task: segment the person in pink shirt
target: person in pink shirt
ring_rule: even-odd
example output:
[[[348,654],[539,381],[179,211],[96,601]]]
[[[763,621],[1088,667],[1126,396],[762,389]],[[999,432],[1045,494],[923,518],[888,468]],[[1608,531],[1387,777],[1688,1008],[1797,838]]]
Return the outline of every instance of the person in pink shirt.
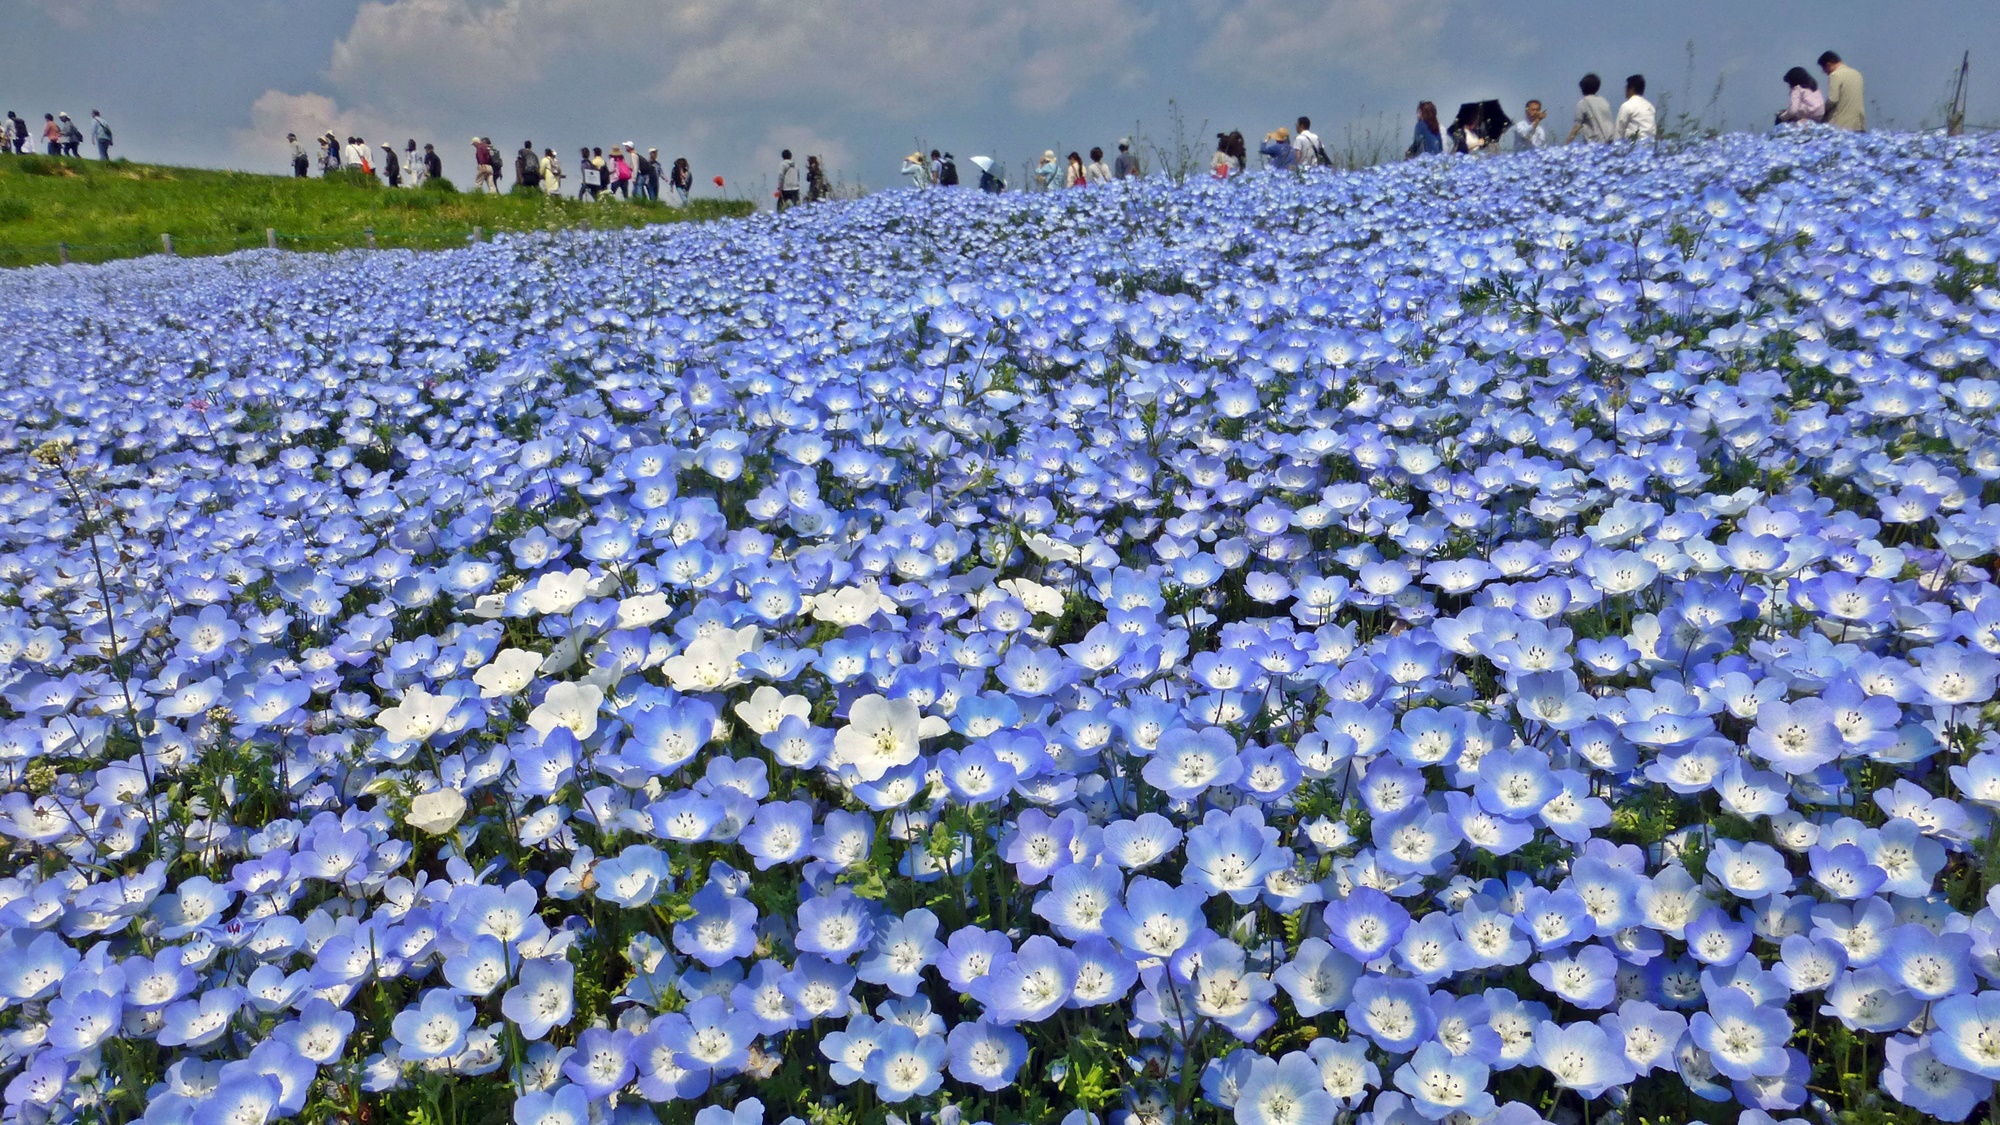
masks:
[[[1790,123],[1822,122],[1825,115],[1825,99],[1818,89],[1818,83],[1805,68],[1794,66],[1783,77],[1789,88],[1789,102],[1786,109],[1777,114],[1776,123]]]
[[[610,188],[621,197],[629,199],[629,186],[634,174],[632,167],[621,148],[614,147],[611,152],[612,174],[613,183]]]

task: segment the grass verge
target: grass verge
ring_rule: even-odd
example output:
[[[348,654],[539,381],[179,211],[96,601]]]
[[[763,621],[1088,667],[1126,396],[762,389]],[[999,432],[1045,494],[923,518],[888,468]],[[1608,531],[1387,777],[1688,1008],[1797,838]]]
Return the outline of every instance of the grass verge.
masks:
[[[476,226],[487,232],[589,228],[610,229],[747,215],[754,209],[746,200],[695,199],[687,208],[647,201],[552,199],[537,190],[493,196],[462,193],[435,184],[419,190],[391,189],[367,177],[297,178],[130,163],[11,154],[0,158],[0,267],[60,262],[64,243],[73,262],[101,261],[163,252],[161,234],[171,235],[176,254],[207,255],[265,246],[267,230],[275,230],[282,249],[327,250],[365,246],[371,227],[377,247],[441,248],[466,244]]]

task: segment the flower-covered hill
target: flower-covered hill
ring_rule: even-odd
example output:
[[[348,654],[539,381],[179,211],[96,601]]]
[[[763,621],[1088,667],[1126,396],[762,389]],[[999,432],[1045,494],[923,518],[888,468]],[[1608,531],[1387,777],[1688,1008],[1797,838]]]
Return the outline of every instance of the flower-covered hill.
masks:
[[[0,1072],[8,1121],[665,1123],[1077,1121],[1529,1125],[1538,1120],[1966,1119],[2000,1079],[1999,714],[2000,532],[1998,141],[1808,132],[1675,149],[1606,148],[1174,187],[1158,180],[1035,197],[910,191],[756,220],[613,235],[523,236],[451,253],[142,261],[1,277],[0,398]]]

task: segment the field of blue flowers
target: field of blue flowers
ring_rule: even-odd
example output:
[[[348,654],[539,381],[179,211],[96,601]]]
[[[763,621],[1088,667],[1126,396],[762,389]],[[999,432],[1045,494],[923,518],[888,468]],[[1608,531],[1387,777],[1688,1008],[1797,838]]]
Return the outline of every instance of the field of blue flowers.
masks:
[[[755,220],[610,235],[525,236],[452,253],[138,261],[1,278],[0,403],[0,1062],[7,1123],[598,1125],[929,1122],[1333,1125],[1965,1120],[2000,1079],[2000,595],[1999,140],[1812,132],[1669,149],[1612,147],[1174,187],[1161,179],[1040,197],[909,191]]]

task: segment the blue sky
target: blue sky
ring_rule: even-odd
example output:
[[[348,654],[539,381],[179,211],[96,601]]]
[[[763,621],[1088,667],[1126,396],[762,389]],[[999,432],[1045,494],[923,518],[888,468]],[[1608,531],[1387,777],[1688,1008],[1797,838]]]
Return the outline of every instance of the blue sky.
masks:
[[[1913,0],[1895,3],[1678,0],[1648,4],[1427,0],[1028,0],[984,3],[896,0],[0,0],[0,107],[30,115],[101,108],[119,133],[118,153],[132,159],[281,171],[286,130],[438,142],[454,179],[469,179],[469,136],[488,133],[511,149],[525,139],[557,147],[573,165],[576,147],[628,141],[691,159],[701,184],[719,172],[746,195],[766,190],[781,147],[820,153],[845,180],[880,188],[894,183],[900,157],[917,144],[997,156],[1015,169],[1039,151],[1108,147],[1138,122],[1155,142],[1168,139],[1167,100],[1182,107],[1189,128],[1240,129],[1252,137],[1308,113],[1333,150],[1352,126],[1396,129],[1399,151],[1420,98],[1445,104],[1496,96],[1514,112],[1527,97],[1542,97],[1565,120],[1581,73],[1596,69],[1612,85],[1636,70],[1673,101],[1711,102],[1729,128],[1762,128],[1783,101],[1782,73],[1833,47],[1866,75],[1872,124],[1908,128],[1936,125],[1962,50],[1972,50],[1972,120],[2000,124],[2000,25],[1991,0]]]

